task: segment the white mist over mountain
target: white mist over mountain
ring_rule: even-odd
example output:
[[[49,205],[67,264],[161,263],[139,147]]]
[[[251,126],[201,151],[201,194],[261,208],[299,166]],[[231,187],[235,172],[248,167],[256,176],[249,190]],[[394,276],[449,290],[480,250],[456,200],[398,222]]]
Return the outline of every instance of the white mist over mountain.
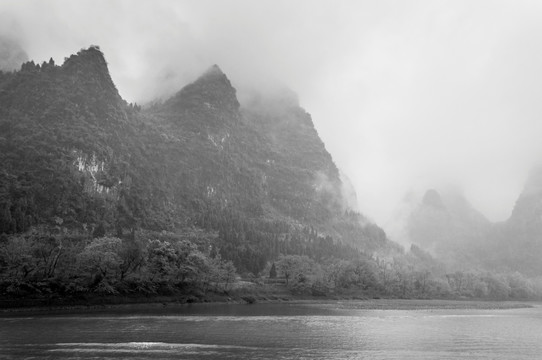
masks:
[[[129,101],[143,102],[172,94],[213,64],[217,63],[237,87],[266,87],[276,83],[285,84],[298,94],[300,103],[311,114],[318,132],[338,166],[351,181],[356,190],[360,210],[381,224],[385,224],[406,193],[453,184],[463,189],[466,198],[491,220],[502,220],[508,217],[531,168],[540,158],[542,146],[539,136],[542,131],[542,49],[542,3],[533,1],[361,1],[252,1],[248,0],[216,1],[131,1],[5,0],[0,3],[0,35],[14,35],[30,58],[40,63],[52,57],[60,64],[65,56],[93,43],[99,45],[105,54],[114,80],[122,96]]]

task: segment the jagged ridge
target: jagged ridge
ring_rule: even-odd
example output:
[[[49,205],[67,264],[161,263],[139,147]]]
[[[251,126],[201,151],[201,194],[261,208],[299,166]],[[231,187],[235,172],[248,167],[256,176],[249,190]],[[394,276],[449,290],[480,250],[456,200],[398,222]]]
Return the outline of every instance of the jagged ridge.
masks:
[[[219,232],[221,252],[239,267],[258,272],[270,256],[277,256],[281,248],[302,253],[319,234],[332,236],[337,241],[370,252],[390,246],[384,233],[374,225],[364,223],[364,218],[347,211],[340,192],[341,183],[337,169],[314,128],[310,116],[294,101],[267,101],[241,109],[231,82],[218,66],[214,66],[167,101],[142,111],[122,100],[109,74],[106,62],[99,48],[92,47],[68,58],[63,65],[26,63],[19,72],[0,78],[0,129],[4,135],[0,140],[2,171],[0,175],[0,232],[17,233],[41,226],[53,232],[62,231],[91,234],[98,228],[120,236],[143,229],[172,230],[195,226]],[[322,245],[334,243],[329,237]]]

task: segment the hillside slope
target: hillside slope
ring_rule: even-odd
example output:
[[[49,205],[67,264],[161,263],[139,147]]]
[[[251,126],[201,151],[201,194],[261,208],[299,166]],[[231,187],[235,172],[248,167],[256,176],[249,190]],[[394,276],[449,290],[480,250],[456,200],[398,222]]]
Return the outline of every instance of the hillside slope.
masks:
[[[542,263],[539,258],[542,253],[542,170],[539,166],[531,171],[523,190],[515,204],[511,216],[507,221],[495,225],[488,240],[488,254],[486,262],[490,266],[497,268],[503,268],[513,271],[518,271],[531,276],[542,276]]]
[[[282,253],[302,253],[315,256],[326,248],[330,255],[349,256],[350,248],[369,253],[396,248],[379,228],[348,208],[341,194],[341,182],[338,171],[315,129],[310,116],[294,101],[260,97],[241,107],[231,82],[218,66],[214,66],[165,102],[143,109],[122,99],[110,77],[105,59],[98,47],[90,47],[69,58],[59,67],[52,61],[38,65],[27,61],[18,72],[0,74],[0,233],[13,234],[35,231],[54,235],[71,234],[90,237],[102,234],[133,237],[140,231],[178,231],[195,228],[218,233],[217,248],[239,268],[254,272],[260,271],[266,262]]]

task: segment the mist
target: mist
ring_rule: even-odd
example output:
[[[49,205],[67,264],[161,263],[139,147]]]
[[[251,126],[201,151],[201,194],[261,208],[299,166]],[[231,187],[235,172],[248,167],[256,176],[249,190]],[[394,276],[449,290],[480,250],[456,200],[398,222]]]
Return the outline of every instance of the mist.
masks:
[[[511,2],[503,1],[340,1],[167,1],[5,1],[0,2],[0,35],[16,40],[30,58],[39,63],[53,57],[58,64],[71,54],[92,44],[100,46],[109,64],[111,75],[121,94],[127,101],[142,103],[171,95],[214,63],[218,64],[241,93],[248,88],[270,89],[285,85],[297,93],[301,105],[311,114],[318,132],[338,166],[356,190],[359,209],[380,224],[386,223],[408,192],[451,186],[461,189],[472,205],[494,221],[507,219],[530,171],[539,161],[542,151],[540,115],[542,111],[542,51],[539,45],[542,39],[542,4],[534,1]]]

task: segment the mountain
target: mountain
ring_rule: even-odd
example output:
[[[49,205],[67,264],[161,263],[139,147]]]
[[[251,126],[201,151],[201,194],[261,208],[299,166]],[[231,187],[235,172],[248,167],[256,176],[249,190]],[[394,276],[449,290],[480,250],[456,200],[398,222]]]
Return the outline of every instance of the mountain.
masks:
[[[96,45],[69,57],[60,67],[51,60],[42,64],[24,63],[19,71],[0,75],[0,233],[11,234],[34,232],[85,237],[112,234],[121,237],[134,237],[141,231],[182,231],[196,228],[217,235],[216,247],[225,258],[233,260],[238,269],[254,272],[261,271],[266,262],[283,253],[295,253],[314,256],[351,256],[353,249],[369,253],[397,248],[381,229],[347,207],[338,170],[317,133],[309,114],[300,107],[295,96],[286,91],[277,96],[254,94],[243,106],[239,103],[236,90],[226,76],[216,64],[167,100],[144,109],[123,100],[111,79],[104,56]]]
[[[315,128],[310,115],[300,106],[296,95],[287,89],[281,92],[264,95],[255,92],[242,108],[242,118],[262,137],[258,145],[259,150],[265,147],[265,151],[254,151],[254,158],[258,162],[257,166],[263,171],[266,182],[266,196],[265,207],[270,215],[289,218],[309,225],[322,233],[356,247],[361,247],[368,253],[384,249],[398,251],[397,244],[389,242],[383,230],[350,207],[352,190],[341,178],[340,173],[326,149]]]
[[[442,194],[433,189],[426,191],[422,198],[416,200],[411,197],[407,199],[414,205],[404,206],[405,210],[401,217],[395,219],[396,223],[402,221],[402,232],[394,232],[404,238],[399,240],[412,243],[428,250],[443,262],[453,266],[466,266],[475,267],[479,265],[480,244],[485,240],[490,229],[491,224],[481,213],[474,209],[462,194],[456,191],[447,191]]]
[[[476,268],[499,272],[513,273],[518,272],[528,276],[542,276],[542,264],[538,256],[542,253],[542,168],[535,168],[530,174],[525,186],[516,203],[509,219],[498,223],[491,223],[480,213],[473,208],[463,196],[448,192],[443,196],[434,190],[428,190],[422,199],[414,200],[410,198],[409,206],[403,205],[403,211],[400,216],[395,217],[389,232],[394,240],[413,243],[428,250],[440,260],[456,268]]]
[[[523,190],[515,204],[511,216],[507,222],[511,225],[528,229],[537,232],[542,232],[542,167],[536,167],[530,173]]]
[[[489,266],[504,268],[514,271],[518,271],[531,276],[542,276],[542,263],[539,258],[542,253],[542,167],[536,167],[530,173],[523,190],[515,204],[510,218],[503,223],[495,224],[489,240],[491,255],[487,260]]]
[[[119,95],[108,73],[106,62],[98,48],[92,47],[67,59],[62,66],[56,66],[52,60],[39,65],[29,62],[25,63],[19,72],[3,74],[0,81],[0,149],[2,166],[0,172],[0,207],[2,211],[0,218],[0,232],[23,232],[36,225],[55,226],[60,222],[66,227],[75,230],[83,230],[97,220],[105,199],[118,197],[117,191],[122,171],[119,162],[128,154],[127,143],[135,129],[129,122],[125,103]]]

